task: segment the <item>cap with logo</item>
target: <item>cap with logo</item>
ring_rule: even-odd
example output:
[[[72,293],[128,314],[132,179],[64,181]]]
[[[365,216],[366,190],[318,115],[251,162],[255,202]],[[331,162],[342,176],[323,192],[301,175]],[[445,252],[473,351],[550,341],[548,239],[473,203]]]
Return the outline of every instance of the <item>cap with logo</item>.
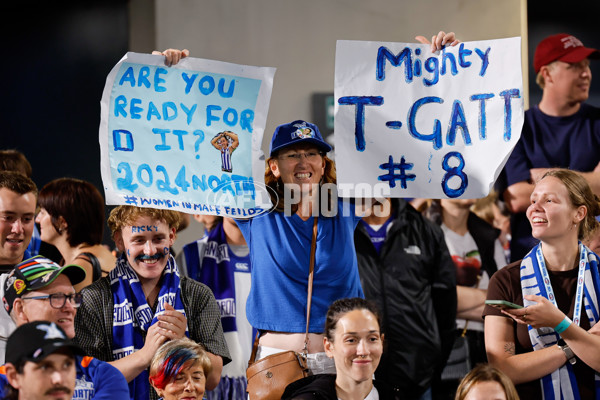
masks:
[[[275,130],[270,146],[270,155],[273,157],[274,153],[286,147],[297,144],[304,143],[312,144],[322,151],[327,152],[331,151],[332,147],[326,142],[324,140],[317,126],[308,122],[300,120],[298,120],[285,124],[279,125]]]
[[[561,61],[569,63],[577,63],[587,58],[594,59],[600,58],[600,53],[597,49],[584,47],[583,43],[574,36],[564,33],[548,36],[539,43],[534,54],[534,67],[536,74],[540,71],[541,67],[549,64],[555,61]]]
[[[37,256],[26,260],[16,265],[10,273],[5,282],[3,302],[7,312],[10,313],[12,309],[14,300],[20,297],[28,291],[32,291],[41,289],[53,282],[60,274],[66,275],[70,280],[72,285],[76,285],[84,280],[86,276],[86,271],[81,267],[77,265],[67,265],[62,267],[51,260],[42,256]]]
[[[36,321],[19,326],[10,336],[7,341],[5,361],[9,363],[16,364],[22,361],[27,361],[38,362],[53,353],[64,348],[70,349],[74,355],[84,355],[84,350],[68,339],[64,331],[59,326],[52,322],[44,321]]]

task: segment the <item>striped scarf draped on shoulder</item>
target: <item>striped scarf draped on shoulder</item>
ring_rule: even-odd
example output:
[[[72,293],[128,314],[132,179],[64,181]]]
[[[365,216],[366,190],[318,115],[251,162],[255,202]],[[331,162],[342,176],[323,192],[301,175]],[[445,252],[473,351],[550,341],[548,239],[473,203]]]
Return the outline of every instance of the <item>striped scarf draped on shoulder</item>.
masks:
[[[597,256],[580,242],[579,247],[579,269],[574,314],[572,319],[575,324],[579,325],[583,306],[592,327],[599,319],[599,313],[598,296],[600,292],[600,279]],[[528,295],[536,295],[545,297],[557,307],[556,301],[545,264],[540,243],[522,259],[520,270],[521,287],[523,296]],[[567,363],[552,373],[541,378],[541,382],[544,400],[579,399],[580,397],[574,373],[571,364]],[[555,345],[561,337],[550,327],[544,327],[536,329],[528,325],[529,335],[534,351]],[[600,376],[597,372],[595,377],[596,399],[600,399]],[[536,304],[535,303],[524,298],[523,302],[525,307]]]

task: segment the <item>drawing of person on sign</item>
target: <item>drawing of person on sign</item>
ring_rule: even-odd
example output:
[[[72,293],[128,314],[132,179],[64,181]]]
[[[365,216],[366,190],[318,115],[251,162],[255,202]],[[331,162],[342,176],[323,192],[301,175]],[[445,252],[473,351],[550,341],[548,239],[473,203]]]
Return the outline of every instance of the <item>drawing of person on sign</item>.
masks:
[[[221,152],[221,164],[222,171],[232,173],[232,168],[231,155],[235,149],[239,146],[238,136],[234,133],[230,131],[224,131],[219,133],[211,140],[211,144],[218,150]]]

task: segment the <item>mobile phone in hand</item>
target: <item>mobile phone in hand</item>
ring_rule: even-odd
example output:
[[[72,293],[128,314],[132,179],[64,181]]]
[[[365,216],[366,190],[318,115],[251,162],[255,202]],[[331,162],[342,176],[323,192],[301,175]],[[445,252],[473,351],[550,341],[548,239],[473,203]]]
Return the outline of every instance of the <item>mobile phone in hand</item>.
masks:
[[[503,300],[486,300],[484,304],[488,305],[501,309],[519,309],[524,307],[520,305],[519,305]]]

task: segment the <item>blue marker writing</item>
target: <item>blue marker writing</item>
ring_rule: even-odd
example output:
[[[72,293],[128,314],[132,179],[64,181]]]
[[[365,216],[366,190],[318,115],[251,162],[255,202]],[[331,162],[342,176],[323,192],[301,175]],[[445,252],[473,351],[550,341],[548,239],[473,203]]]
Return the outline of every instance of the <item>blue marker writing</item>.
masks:
[[[345,97],[342,97],[337,100],[340,105],[356,105],[355,120],[355,139],[357,151],[364,151],[366,147],[364,127],[365,113],[365,106],[370,105],[379,106],[383,104],[383,97],[379,96],[372,97],[366,96],[349,96]]]

